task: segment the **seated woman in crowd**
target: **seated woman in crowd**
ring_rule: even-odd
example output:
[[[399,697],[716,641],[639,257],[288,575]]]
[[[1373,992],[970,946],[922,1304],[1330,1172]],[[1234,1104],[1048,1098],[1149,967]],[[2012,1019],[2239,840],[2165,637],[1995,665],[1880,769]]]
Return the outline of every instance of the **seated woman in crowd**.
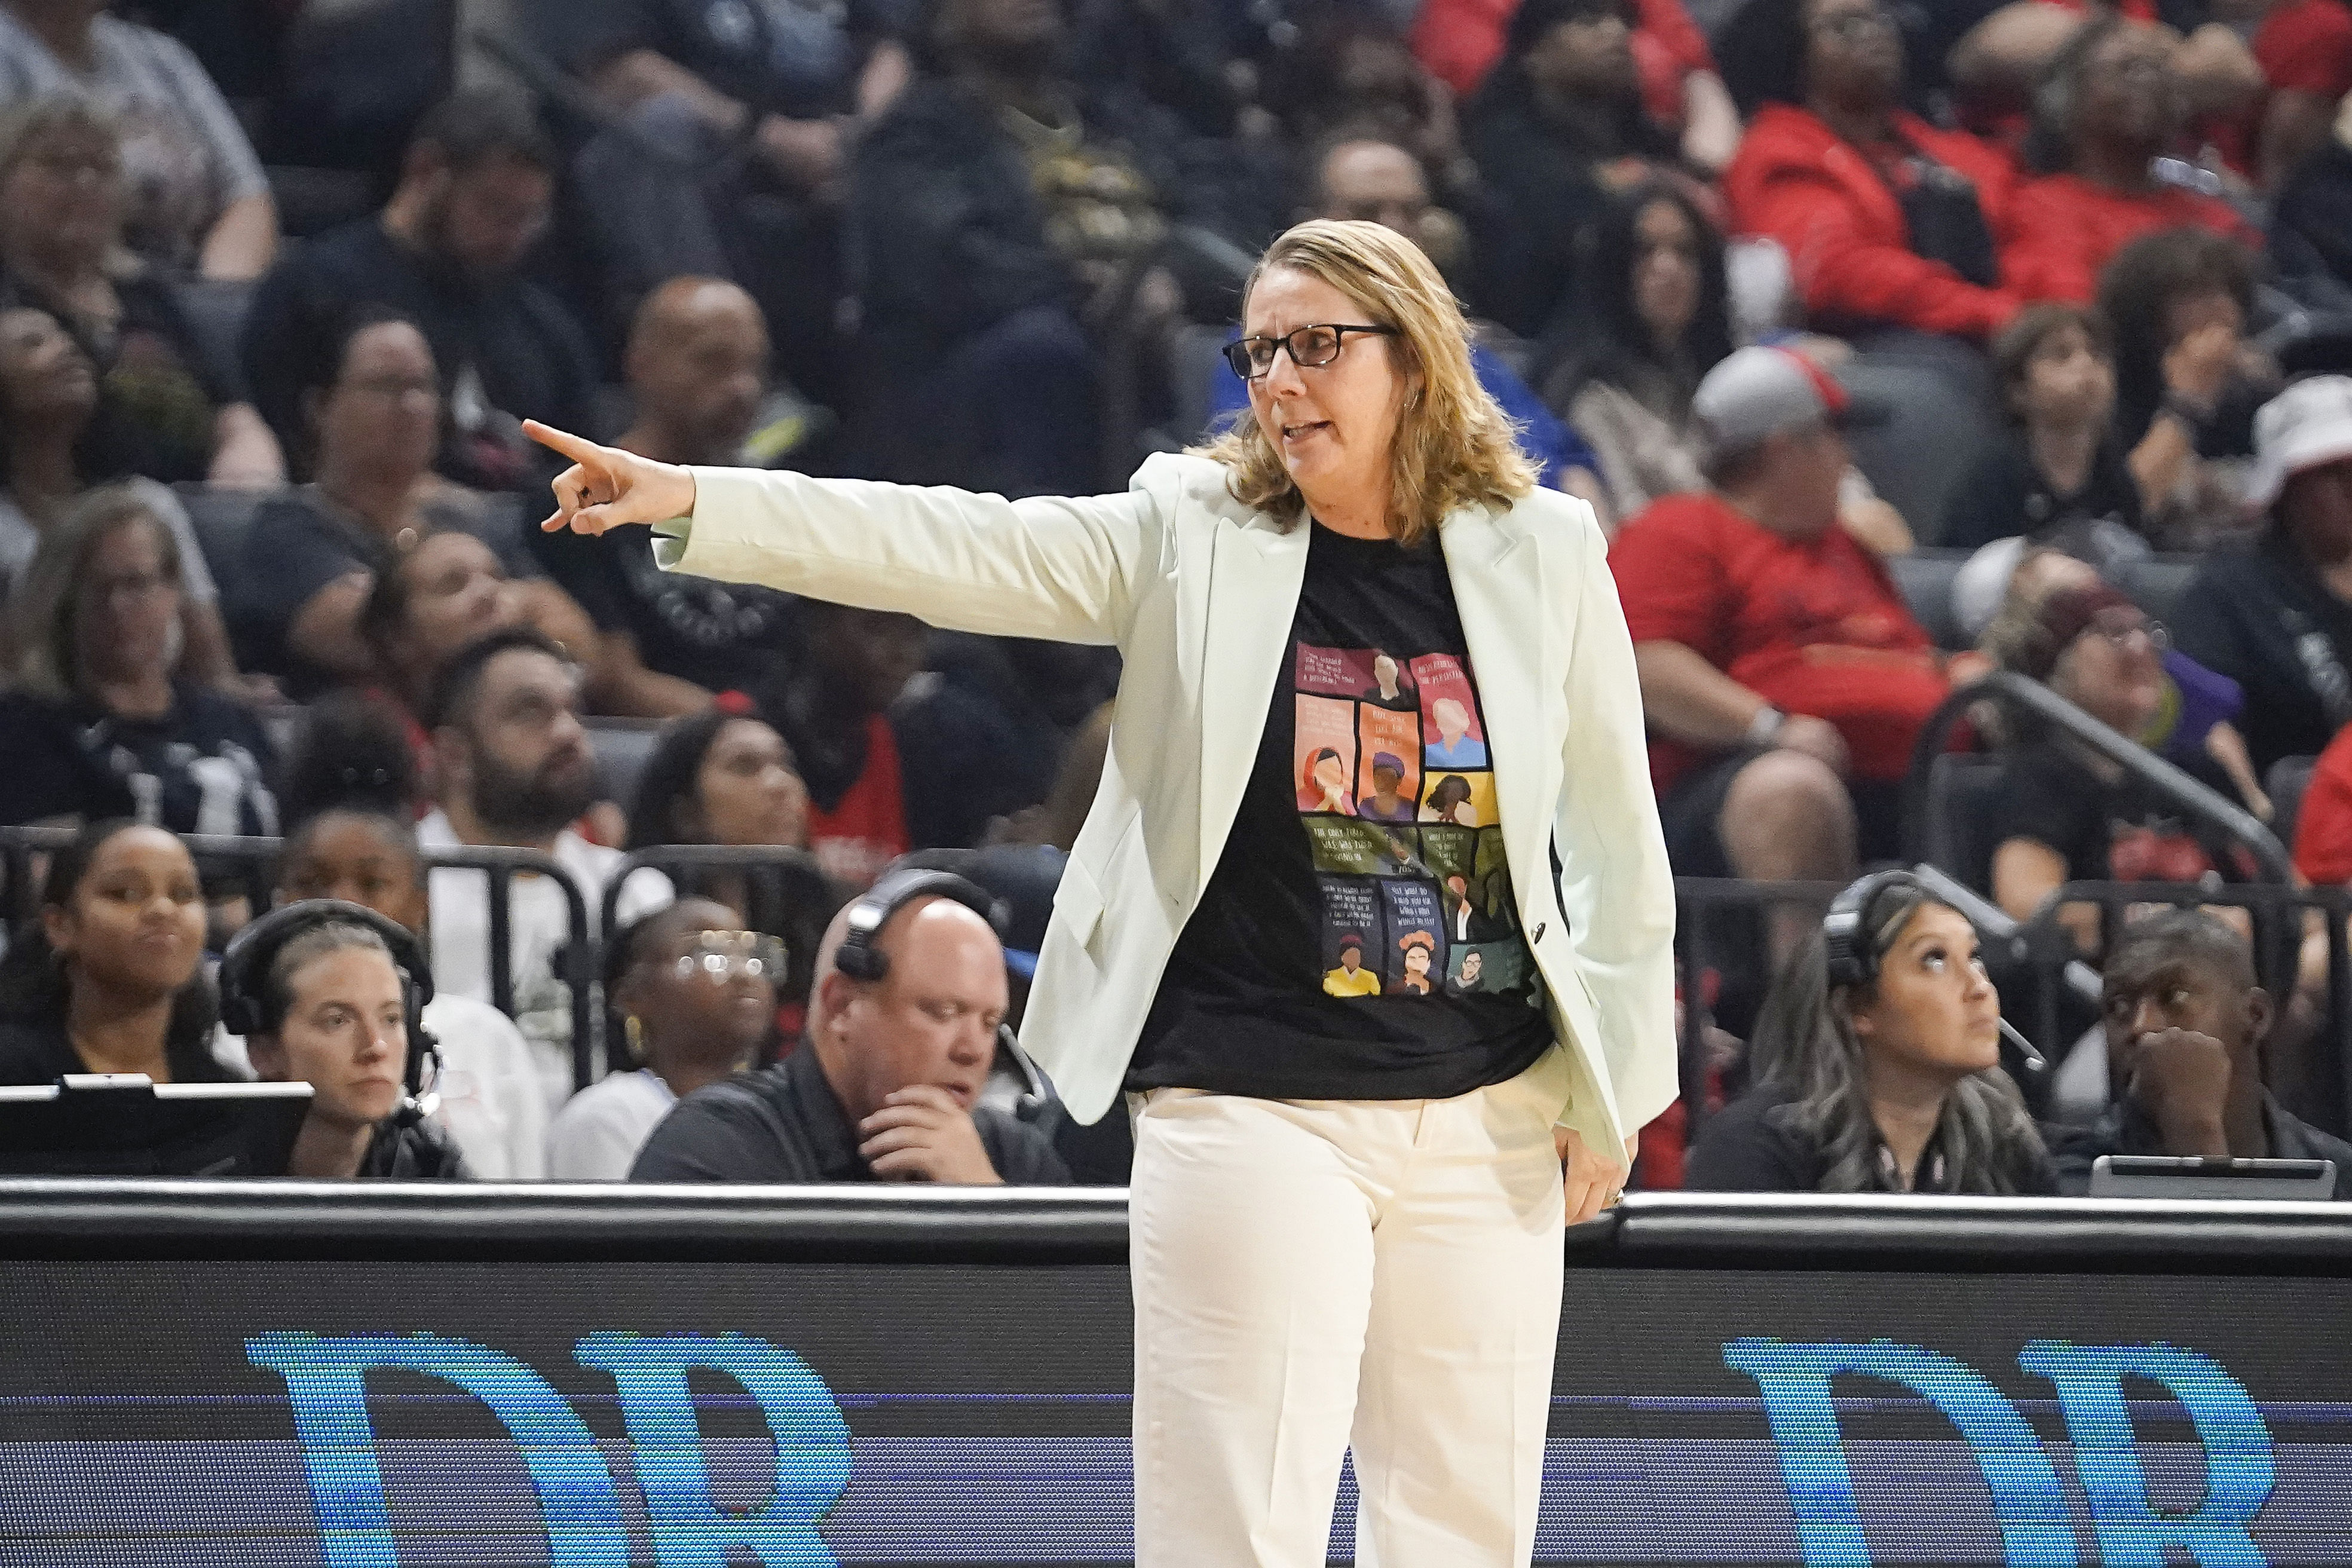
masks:
[[[1544,331],[1573,289],[1580,268],[1579,238],[1597,216],[1608,193],[1676,165],[1675,137],[1647,114],[1632,47],[1631,0],[1525,0],[1512,17],[1505,55],[1466,111],[1465,128],[1470,150],[1500,210],[1481,247],[1481,299],[1486,313],[1523,337]]]
[[[2199,882],[2243,879],[2252,870],[2227,839],[2183,816],[2167,798],[2147,788],[2110,760],[2018,714],[2011,721],[2019,734],[2002,754],[2002,786],[1991,794],[1979,831],[1991,849],[1989,866],[1969,868],[1977,885],[2015,919],[2029,920],[2068,881]],[[2121,593],[2097,580],[2049,591],[2032,612],[2012,612],[2009,626],[1998,622],[1987,637],[2003,665],[2036,680],[2125,737],[2140,738],[2160,721],[2170,688],[2162,661],[2167,631]],[[2059,917],[2085,953],[2101,950],[2099,909],[2084,903],[2060,910]],[[2226,798],[2234,788],[2225,771],[2207,758],[2177,756],[2174,761]]]
[[[257,715],[232,698],[177,675],[184,645],[184,565],[180,539],[132,489],[119,487],[94,490],[45,531],[10,605],[16,689],[0,697],[0,732],[8,738],[7,767],[0,768],[0,824],[127,816],[178,832],[272,835],[278,824],[270,784],[275,750]]]
[[[577,654],[587,669],[591,704],[599,711],[656,714],[693,710],[709,700],[699,689],[644,669],[625,637],[604,638],[567,593],[535,574],[519,500],[461,488],[432,471],[441,429],[440,387],[430,347],[415,323],[382,307],[363,307],[341,318],[315,339],[316,358],[303,369],[302,396],[310,431],[313,484],[262,506],[247,538],[243,571],[230,591],[230,627],[247,665],[284,676],[303,694],[339,681],[363,681],[379,672],[361,625],[368,595],[387,566],[438,531],[470,532],[488,546],[512,577],[526,619]]]
[[[809,849],[810,798],[789,744],[749,700],[730,693],[710,709],[666,725],[643,769],[628,813],[627,850],[634,852],[667,846],[751,846]],[[736,870],[680,865],[667,869],[679,893],[715,901],[735,911],[736,921],[779,938],[785,945],[787,970],[780,985],[786,1037],[798,1035],[819,941],[842,896],[814,870],[764,867]]]
[[[282,482],[286,469],[277,442],[218,354],[206,350],[164,279],[148,265],[126,259],[124,222],[129,195],[117,122],[83,100],[58,96],[20,104],[0,121],[0,262],[8,300],[48,310],[75,335],[97,367],[103,394],[138,442],[136,471],[162,480],[206,479],[229,486],[268,487]]]
[[[2076,305],[2045,303],[2029,307],[1995,340],[1992,354],[2002,409],[2009,422],[1950,497],[1936,542],[1946,548],[1977,549],[2000,539],[2056,540],[2079,553],[2133,549],[2143,523],[2140,495],[2112,435],[2116,373],[2105,322]]]
[[[1768,995],[1749,1042],[1755,1088],[1706,1122],[1686,1164],[1686,1188],[1716,1191],[2045,1194],[2054,1192],[2056,1174],[2020,1091],[2000,1067],[2000,999],[1983,967],[1977,933],[1968,919],[1904,873],[1882,873],[1864,880],[1851,970],[1832,972],[1825,934],[1816,934],[1793,958]]]
[[[2179,228],[2145,237],[2123,247],[2099,279],[2098,312],[2113,329],[2116,374],[2116,434],[2140,494],[2145,531],[2160,549],[2195,551],[2235,531],[2247,499],[2244,455],[2252,450],[2252,415],[2276,387],[2277,369],[2244,338],[2253,299],[2253,259],[2243,245],[2200,228]]]
[[[258,1023],[245,1037],[249,1059],[263,1082],[309,1082],[314,1093],[289,1159],[288,1175],[307,1179],[464,1179],[473,1175],[457,1147],[411,1098],[407,1080],[415,1033],[424,1027],[415,1001],[432,996],[429,967],[410,942],[396,952],[383,931],[332,903],[310,901],[279,909],[239,935],[222,964],[223,1004],[229,1015],[249,1009]]]
[[[112,413],[102,406],[90,358],[48,311],[30,307],[0,308],[0,425],[7,437],[0,446],[0,595],[22,574],[36,552],[44,531],[90,489],[92,479],[130,471]],[[127,483],[176,536],[183,575],[184,647],[179,669],[189,680],[228,687],[238,683],[213,578],[185,510],[169,488],[152,480],[133,479]]]
[[[1989,340],[2017,310],[2021,297],[2004,283],[2000,247],[2009,236],[2011,177],[2001,156],[1971,136],[1937,130],[1902,109],[1904,52],[1895,20],[1878,0],[1748,0],[1717,39],[1727,83],[1752,119],[1723,182],[1733,232],[1776,238],[1788,255],[1812,325],[1843,333],[1892,327],[1978,342]]]
[[[776,939],[740,931],[734,912],[706,899],[688,898],[634,921],[618,934],[606,953],[604,985],[614,1024],[608,1034],[635,1070],[620,1069],[576,1094],[559,1110],[549,1134],[549,1175],[559,1180],[625,1180],[647,1138],[681,1097],[756,1064],[775,1035],[782,956]]]
[[[2263,776],[2283,757],[2318,755],[2352,717],[2352,377],[2315,376],[2293,384],[2262,409],[2254,423],[2255,458],[2247,499],[2267,517],[2257,536],[2217,546],[2208,553],[2172,613],[2182,651],[2243,689],[2245,740],[2255,767]]]
[[[58,95],[99,103],[131,128],[123,153],[141,175],[130,201],[126,241],[138,254],[163,267],[222,280],[251,280],[268,268],[278,240],[277,215],[267,175],[236,115],[199,60],[177,39],[95,5],[52,2],[12,6],[0,23],[0,102],[16,102]]]
[[[397,714],[363,700],[342,697],[314,706],[304,737],[287,764],[289,830],[277,891],[281,903],[330,898],[366,907],[428,941],[425,868],[413,828],[417,781]],[[440,1060],[434,1120],[460,1150],[472,1173],[486,1180],[534,1179],[546,1173],[547,1099],[530,1047],[514,1023],[484,1001],[442,993],[425,1004],[421,1022],[438,1042]]]
[[[0,961],[0,1084],[43,1084],[70,1073],[143,1074],[158,1084],[232,1080],[236,1075],[215,1060],[210,1049],[216,1016],[213,990],[204,973],[206,913],[203,887],[188,850],[171,833],[118,819],[90,824],[50,860],[37,921],[26,923]]]
[[[1581,274],[1582,308],[1569,337],[1571,353],[1545,382],[1546,399],[1591,445],[1612,511],[1619,519],[1630,519],[1660,496],[1703,490],[1703,439],[1690,411],[1697,383],[1733,349],[1723,241],[1695,202],[1676,184],[1654,181],[1638,186],[1610,204],[1591,228],[1589,260]]]
[[[2012,200],[2016,237],[2007,255],[2011,284],[2028,298],[2087,303],[2095,297],[2099,273],[2125,245],[2146,235],[2179,227],[2199,227],[2255,250],[2263,238],[2226,201],[2162,176],[2158,160],[2174,148],[2183,131],[2187,102],[2173,63],[2178,46],[2165,29],[2111,14],[2085,23],[2050,66],[2035,96],[2035,127],[2026,154],[2040,176],[2022,183]]]

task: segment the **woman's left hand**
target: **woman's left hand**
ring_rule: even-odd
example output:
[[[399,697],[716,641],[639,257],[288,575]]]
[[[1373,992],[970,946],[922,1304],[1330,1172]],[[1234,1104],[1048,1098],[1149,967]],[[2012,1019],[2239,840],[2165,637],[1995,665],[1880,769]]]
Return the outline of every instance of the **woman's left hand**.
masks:
[[[1614,1162],[1589,1148],[1575,1130],[1555,1125],[1554,1131],[1555,1147],[1563,1166],[1567,1222],[1571,1225],[1590,1220],[1621,1197],[1638,1142],[1637,1137],[1626,1138],[1624,1162]]]

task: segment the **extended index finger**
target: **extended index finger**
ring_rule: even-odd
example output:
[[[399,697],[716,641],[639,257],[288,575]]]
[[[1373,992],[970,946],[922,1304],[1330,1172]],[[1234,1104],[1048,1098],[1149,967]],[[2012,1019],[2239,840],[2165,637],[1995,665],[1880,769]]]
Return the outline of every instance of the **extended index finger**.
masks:
[[[522,423],[523,434],[575,462],[597,464],[601,468],[604,450],[597,444],[566,431],[527,417]]]

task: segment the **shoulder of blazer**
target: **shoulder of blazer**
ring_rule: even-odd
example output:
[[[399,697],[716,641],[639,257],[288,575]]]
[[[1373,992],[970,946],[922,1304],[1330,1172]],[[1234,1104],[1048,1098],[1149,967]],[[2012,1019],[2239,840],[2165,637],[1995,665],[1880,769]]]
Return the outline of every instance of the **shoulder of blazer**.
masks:
[[[1229,521],[1241,525],[1275,525],[1272,516],[1235,500],[1230,486],[1231,472],[1221,461],[1189,454],[1156,454],[1145,459],[1130,481],[1130,489],[1149,495],[1164,517],[1177,522]]]

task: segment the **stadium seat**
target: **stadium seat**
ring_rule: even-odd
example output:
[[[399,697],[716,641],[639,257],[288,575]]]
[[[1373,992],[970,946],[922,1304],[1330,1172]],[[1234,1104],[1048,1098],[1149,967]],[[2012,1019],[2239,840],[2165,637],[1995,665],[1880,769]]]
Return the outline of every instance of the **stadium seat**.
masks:
[[[2280,759],[2272,767],[2265,781],[2265,789],[2273,805],[2273,816],[2269,826],[2283,845],[2293,851],[2300,806],[2309,785],[2317,759],[2311,756],[2292,756]]]
[[[1953,585],[1959,571],[1973,552],[1963,550],[1922,549],[1886,560],[1892,576],[1910,610],[1938,647],[1955,649],[1969,647],[1953,616]]]
[[[658,721],[598,717],[586,722],[596,762],[600,795],[626,806],[634,795],[639,777],[650,755],[661,727]]]

